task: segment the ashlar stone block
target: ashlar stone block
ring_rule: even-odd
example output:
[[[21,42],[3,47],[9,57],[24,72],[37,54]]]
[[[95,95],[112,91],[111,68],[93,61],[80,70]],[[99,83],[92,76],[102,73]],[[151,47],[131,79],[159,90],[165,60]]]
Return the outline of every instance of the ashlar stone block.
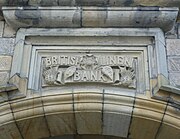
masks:
[[[18,127],[23,137],[23,138],[28,139],[32,139],[43,138],[51,136],[49,134],[49,133],[45,118],[44,117],[40,117],[38,118],[30,119],[17,122]]]
[[[101,132],[102,120],[102,116],[101,112],[95,112],[97,113],[89,112],[76,112],[75,115],[77,127],[77,130],[78,134],[101,134],[102,130]]]
[[[168,60],[168,67],[170,72],[180,72],[180,57],[169,57]]]
[[[178,73],[169,73],[169,76],[171,84],[174,85],[180,86],[180,72],[176,72]]]
[[[158,122],[154,121],[141,118],[135,117],[133,117],[132,122],[130,128],[130,134],[129,138],[140,139],[154,139],[158,130],[159,126],[160,126],[160,122]]]
[[[12,55],[13,53],[14,47],[14,43],[15,39],[13,38],[0,38],[0,55]]]
[[[161,129],[160,127],[159,131],[157,135],[157,139],[171,139],[169,138],[174,139],[179,139],[180,137],[180,133],[178,128],[171,128],[173,127],[166,125],[168,124],[162,124]]]
[[[7,37],[10,38],[13,37],[11,38],[15,37],[16,31],[10,26],[6,23],[5,24],[4,30],[3,37]]]
[[[6,85],[9,79],[9,73],[7,72],[0,72],[0,86]]]
[[[78,94],[74,94],[74,101],[75,117],[77,129],[78,134],[100,134],[102,131],[102,100],[103,96],[102,94],[86,93],[76,93]]]
[[[7,125],[5,125],[0,127],[0,132],[1,130],[0,134],[0,138],[3,139],[22,139],[21,135],[15,123],[11,123]]]
[[[0,56],[0,71],[2,71],[7,70],[5,71],[10,70],[11,66],[11,62],[12,58],[11,56]]]
[[[168,55],[180,55],[180,39],[166,39],[167,54]]]
[[[113,95],[106,94],[104,95],[103,118],[103,135],[108,135],[126,137],[128,136],[128,132],[130,124],[132,112],[133,106],[134,98],[130,97],[127,97],[113,94]]]
[[[58,114],[48,115],[46,116],[48,125],[52,136],[66,135],[69,134],[76,134],[76,128],[75,124],[74,115],[73,113],[64,113],[62,114]]]

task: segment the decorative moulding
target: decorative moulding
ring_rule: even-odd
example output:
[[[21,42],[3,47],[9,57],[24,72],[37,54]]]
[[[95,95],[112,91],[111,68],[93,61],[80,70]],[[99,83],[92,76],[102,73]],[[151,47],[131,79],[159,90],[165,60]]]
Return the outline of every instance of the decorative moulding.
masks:
[[[168,77],[164,36],[163,32],[157,28],[140,29],[136,28],[110,28],[106,29],[100,28],[92,28],[70,29],[66,28],[62,29],[49,29],[31,28],[29,29],[20,29],[17,34],[15,50],[13,58],[13,62],[10,82],[15,85],[16,85],[22,95],[26,96],[27,91],[30,90],[34,92],[43,92],[43,90],[52,89],[57,87],[61,88],[61,80],[54,79],[59,82],[46,82],[48,84],[43,84],[44,80],[46,80],[44,73],[48,73],[48,81],[51,74],[49,74],[59,72],[55,77],[60,76],[60,72],[63,72],[63,68],[67,69],[67,65],[62,66],[58,63],[59,70],[49,71],[48,64],[44,69],[43,61],[53,57],[54,56],[69,55],[73,58],[72,56],[77,56],[84,57],[85,55],[92,58],[92,54],[97,58],[101,56],[108,51],[107,55],[120,55],[125,54],[138,60],[137,68],[133,69],[127,66],[126,67],[132,71],[135,71],[136,85],[134,88],[129,88],[126,84],[122,84],[118,87],[112,86],[111,81],[105,81],[106,83],[104,89],[119,89],[120,92],[127,92],[127,95],[131,94],[139,93],[143,94],[149,92],[154,96],[162,86],[168,84]],[[106,74],[114,79],[117,67],[108,63],[107,65],[100,67],[102,72],[107,71],[112,71],[115,73]],[[78,68],[82,71],[90,71],[83,67],[80,68],[73,66],[70,71],[76,71]],[[75,84],[80,86],[88,80],[83,78],[82,80],[78,80],[79,83]],[[95,78],[90,84],[86,84],[86,86],[98,84]],[[70,81],[63,85],[63,87],[71,87],[67,84],[72,82]],[[92,62],[91,58],[90,65],[86,64],[86,66],[91,66]],[[92,69],[96,70],[96,68],[90,67]],[[122,71],[120,74],[122,78]],[[56,66],[54,65],[50,67]],[[64,77],[65,73],[63,73]],[[64,80],[62,80],[63,84]]]
[[[147,7],[2,7],[4,17],[7,23],[15,29],[26,27],[40,27],[42,28],[46,27],[50,28],[67,27],[71,27],[75,28],[80,27],[113,27],[144,28],[160,28],[166,32],[172,29],[176,21],[178,14],[178,8],[169,8]]]

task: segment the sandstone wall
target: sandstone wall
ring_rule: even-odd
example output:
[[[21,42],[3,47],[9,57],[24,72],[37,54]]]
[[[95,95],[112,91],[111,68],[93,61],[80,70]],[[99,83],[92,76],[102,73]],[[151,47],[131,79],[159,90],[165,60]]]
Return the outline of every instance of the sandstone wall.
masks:
[[[9,78],[9,74],[10,72],[12,59],[14,48],[15,36],[16,32],[11,29],[12,28],[8,26],[4,21],[0,21],[0,85],[1,87],[5,87],[8,83],[7,83]]]

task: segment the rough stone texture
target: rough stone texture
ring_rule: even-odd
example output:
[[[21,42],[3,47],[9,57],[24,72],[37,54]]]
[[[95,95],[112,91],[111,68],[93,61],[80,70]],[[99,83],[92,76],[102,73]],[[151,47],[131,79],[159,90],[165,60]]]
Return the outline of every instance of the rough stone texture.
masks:
[[[180,56],[178,57],[169,57],[168,60],[168,66],[169,72],[180,72]]]
[[[14,43],[15,39],[13,38],[0,38],[0,55],[13,55],[14,45]]]
[[[6,85],[9,79],[9,73],[7,72],[0,72],[0,86],[2,86]]]
[[[12,38],[15,37],[16,31],[10,26],[6,23],[5,24],[3,36],[4,37]]]
[[[168,66],[169,74],[169,78],[171,85],[180,87],[180,39],[166,39],[166,44],[168,59]]]
[[[176,72],[178,73],[169,73],[169,78],[172,85],[178,85],[176,86],[180,87],[180,72]]]
[[[11,56],[0,56],[0,71],[6,71],[10,70],[11,66],[11,62],[12,58]]]
[[[167,53],[168,56],[177,55],[179,55],[180,57],[180,39],[166,39],[166,43]]]
[[[1,38],[3,33],[4,27],[4,21],[0,21],[0,36]]]

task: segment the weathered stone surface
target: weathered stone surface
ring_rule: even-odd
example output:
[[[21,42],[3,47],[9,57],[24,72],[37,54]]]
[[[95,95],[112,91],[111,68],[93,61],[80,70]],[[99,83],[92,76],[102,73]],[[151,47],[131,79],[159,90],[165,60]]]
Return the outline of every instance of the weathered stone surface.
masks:
[[[173,126],[179,129],[180,129],[180,120],[179,115],[180,117],[180,112],[179,107],[180,109],[179,105],[172,104],[170,103],[167,107],[166,113],[163,120],[163,123],[166,124]]]
[[[77,129],[77,133],[80,134],[98,134],[102,133],[102,99],[103,95],[98,93],[97,94],[91,93],[76,93],[78,94],[74,94],[74,101],[75,119],[77,121],[75,121]],[[78,92],[80,92],[79,90]]]
[[[168,60],[168,68],[170,72],[180,72],[180,57],[169,57]]]
[[[76,134],[76,127],[74,118],[74,114],[72,113],[63,113],[59,114],[53,115],[48,115],[46,116],[48,125],[49,128],[52,136],[66,135],[69,134]]]
[[[11,62],[12,58],[11,56],[0,56],[0,71],[2,71],[7,70],[5,71],[10,70],[11,66]]]
[[[168,8],[146,7],[133,7],[135,8],[129,7],[124,8],[116,7],[109,7],[104,7],[82,7],[84,8],[78,7],[41,7],[35,8],[13,7],[3,7],[3,11],[4,17],[9,24],[15,29],[26,27],[49,27],[53,28],[54,27],[134,27],[132,28],[139,27],[152,27],[156,28],[157,27],[163,29],[164,31],[168,31],[172,29],[175,23],[178,13],[178,8]]]
[[[160,120],[159,122],[150,120],[149,119],[145,119],[136,117],[134,117],[133,116],[132,121],[130,128],[130,133],[129,138],[140,139],[154,139],[158,130],[158,129],[160,125]]]
[[[167,55],[180,55],[180,39],[166,39],[166,45],[167,51]]]
[[[55,8],[51,7],[47,8],[45,7],[35,8],[37,9],[32,8],[26,9],[24,10],[20,8],[15,9],[8,11],[10,10],[5,10],[4,12],[4,16],[7,17],[6,20],[11,26],[12,28],[16,30],[23,27],[55,27],[80,27],[81,25],[81,12],[79,7],[71,7],[73,8],[67,7],[61,7]]]
[[[11,123],[7,125],[1,126],[0,129],[0,138],[3,139],[22,139],[21,135],[19,131],[15,122],[14,122],[12,123]]]
[[[113,135],[117,136],[126,137],[128,136],[128,131],[129,129],[132,112],[133,102],[134,104],[134,98],[122,96],[120,95],[124,95],[121,93],[117,94],[113,94],[112,91],[105,91],[104,100],[103,111],[103,135]]]
[[[42,105],[42,101],[41,98],[38,98],[34,99],[28,99],[20,102],[16,101],[12,102],[11,105],[12,110],[14,114],[14,119],[17,120],[21,120],[25,118],[29,118],[28,117],[30,118],[38,116],[42,116],[44,112],[43,109]]]
[[[144,96],[145,97],[139,98],[137,97],[135,101],[135,105],[134,105],[132,121],[130,128],[130,134],[129,138],[148,139],[154,139],[161,123],[167,103],[164,103],[160,101],[153,100],[148,99]]]
[[[54,79],[56,72],[62,72],[61,70],[57,71],[56,66],[54,70],[49,70],[47,66],[47,72],[41,72],[41,55],[43,58],[50,57],[51,60],[53,55],[54,57],[63,55],[66,56],[70,55],[70,60],[74,55],[76,58],[76,54],[80,56],[85,56],[85,54],[92,50],[94,55],[105,56],[109,55],[116,56],[116,55],[128,57],[126,63],[130,63],[128,61],[132,61],[132,57],[134,58],[133,63],[137,59],[138,63],[137,70],[142,72],[136,74],[137,83],[131,81],[134,74],[132,71],[124,71],[122,78],[127,72],[128,76],[129,83],[122,86],[126,87],[132,83],[139,88],[133,90],[133,86],[127,87],[132,91],[126,90],[120,90],[127,94],[131,93],[133,94],[136,92],[141,93],[145,93],[145,90],[150,88],[148,71],[152,71],[151,72],[150,78],[154,78],[158,77],[157,73],[167,77],[168,75],[166,63],[165,47],[163,46],[164,38],[161,29],[130,29],[122,28],[124,29],[110,28],[91,28],[69,29],[39,29],[33,28],[29,29],[20,29],[18,33],[17,41],[15,53],[13,57],[13,64],[11,72],[11,77],[14,77],[19,74],[21,78],[28,79],[28,89],[39,90],[41,85],[44,85],[43,88],[54,87],[58,85],[53,83],[43,84],[40,84],[42,78],[42,83],[45,81],[44,75],[47,75],[47,80],[49,75],[52,73]],[[74,43],[77,47],[73,47],[74,51],[69,51],[72,47],[58,46],[52,46],[50,51],[48,47],[53,44],[51,44],[51,39],[59,38],[63,36],[61,39],[65,42],[68,38],[73,36],[78,37],[79,42],[85,38],[82,37],[90,38],[87,45],[84,41],[82,46],[74,40]],[[155,37],[156,46],[148,46],[148,50],[155,49],[149,52],[147,57],[146,47],[149,43],[149,41],[143,42],[142,45],[139,41],[140,38],[153,37]],[[109,44],[113,47],[104,47],[106,44],[105,40],[100,38],[107,38],[111,36],[108,40],[111,38],[119,36],[122,37],[119,42],[118,39],[115,46],[113,42]],[[124,38],[128,39],[129,37],[133,37],[135,36],[139,38],[137,43],[135,38],[131,40],[131,45],[125,41],[121,44],[122,39]],[[84,82],[76,82],[78,84],[67,83],[70,85],[81,85],[81,83],[84,83],[88,85],[89,81],[88,82],[86,78]],[[116,88],[117,87],[121,88],[119,80],[119,76],[117,76],[116,81],[119,83],[112,87]],[[39,39],[34,41],[30,38],[38,36]],[[92,85],[100,84],[99,82],[93,80]],[[93,41],[97,35],[99,43]],[[91,61],[90,67],[95,69],[97,66],[96,64],[93,68]],[[48,42],[40,41],[48,38]],[[73,65],[75,70],[80,67],[75,67],[77,64]],[[106,86],[110,82],[106,82],[106,84],[101,84]],[[28,39],[28,44],[33,44],[33,45],[27,45],[27,37]],[[148,60],[151,60],[149,65],[148,67]],[[133,64],[133,67],[136,67],[135,64]],[[126,69],[125,68],[120,70],[122,71]],[[72,71],[71,75],[75,74]],[[58,73],[59,77],[62,74]],[[156,82],[156,87],[159,82]],[[98,48],[96,44],[100,45]],[[15,84],[20,87],[18,83]],[[148,44],[145,46],[145,42]],[[123,46],[121,47],[115,47],[117,46]],[[66,63],[62,64],[66,66]],[[25,64],[26,68],[23,68]],[[112,77],[112,71],[110,77]],[[133,69],[129,67],[128,69]],[[61,80],[56,80],[59,82]],[[93,46],[91,43],[92,40]],[[81,53],[78,51],[81,50]],[[46,52],[50,52],[49,54]],[[62,39],[66,38],[65,40]],[[130,46],[132,47],[125,47]],[[104,65],[108,66],[107,64]],[[106,81],[105,79],[102,80]],[[100,42],[103,41],[103,43]],[[88,46],[91,45],[91,47]],[[143,84],[146,83],[146,85]],[[161,86],[161,84],[158,85]]]
[[[179,139],[180,137],[180,132],[179,131],[180,129],[176,128],[170,128],[172,127],[168,125],[163,123],[159,130],[159,132],[157,134],[156,139],[171,139],[169,138],[174,139]]]
[[[38,117],[40,118],[35,118],[21,121],[17,122],[18,127],[23,137],[23,138],[28,139],[32,139],[43,138],[51,136],[49,134],[49,133],[48,129],[47,124],[44,117]]]
[[[6,85],[9,79],[9,73],[7,72],[0,72],[0,86],[2,86]]]
[[[14,121],[12,112],[9,102],[3,102],[5,103],[1,103],[0,106],[0,125],[6,124],[10,122],[13,122]]]
[[[0,55],[12,55],[13,53],[14,47],[14,43],[15,39],[13,38],[0,38]]]
[[[180,7],[180,5],[179,0],[150,0],[152,1],[146,0],[22,0],[1,0],[0,2],[0,6],[4,5],[15,6],[37,6],[35,7],[40,6],[106,6],[104,7],[111,6],[129,7],[136,6],[156,6],[157,9],[158,9],[157,7]],[[2,20],[3,19],[2,12],[0,15],[0,20]]]
[[[0,103],[7,101],[8,101],[8,96],[6,92],[1,92],[0,95]]]
[[[171,27],[166,26],[169,24],[166,24],[168,18],[169,19],[171,20],[169,25],[174,22],[176,17],[174,17],[172,16],[176,13],[174,12],[169,12],[165,10],[161,9],[158,10],[161,10],[157,12],[156,10],[149,8],[142,8],[139,12],[139,9],[134,8],[130,9],[132,8],[107,8],[103,7],[105,8],[83,8],[82,17],[82,25],[86,27],[159,27],[164,30],[167,31],[171,30],[172,29],[172,25]],[[159,13],[160,11],[160,15]]]
[[[116,136],[127,137],[130,124],[131,116],[131,115],[118,114],[110,113],[106,113],[106,111],[103,115],[103,122],[104,120],[103,127],[103,135],[109,135]]]
[[[10,26],[6,23],[5,24],[4,30],[3,37],[7,37],[10,38],[11,36],[11,38],[15,37],[16,31]]]
[[[4,21],[0,21],[0,37],[2,37],[4,28]]]
[[[180,72],[175,72],[177,73],[169,73],[169,76],[171,84],[176,86],[176,85],[180,87]]]
[[[75,112],[75,116],[77,129],[77,133],[80,134],[101,134],[102,130],[102,113],[100,112],[95,113],[91,112]]]

